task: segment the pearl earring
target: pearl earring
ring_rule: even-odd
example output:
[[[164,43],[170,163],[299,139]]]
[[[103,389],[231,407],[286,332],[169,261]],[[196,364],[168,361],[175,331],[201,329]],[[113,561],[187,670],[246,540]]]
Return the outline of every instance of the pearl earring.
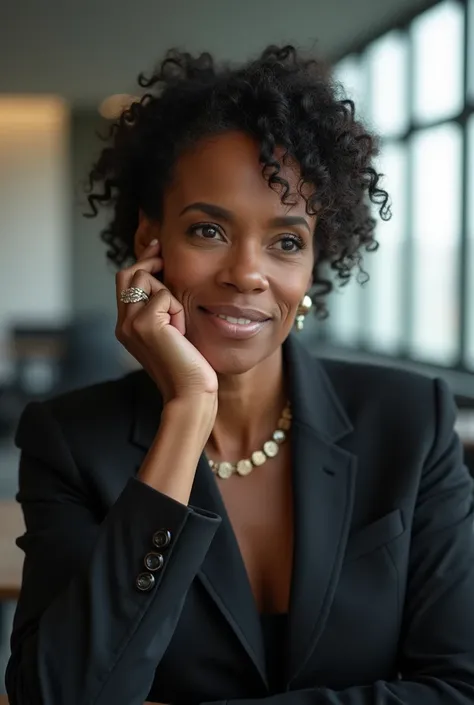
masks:
[[[309,295],[305,295],[298,307],[296,317],[296,328],[298,332],[304,329],[304,325],[305,319],[312,307],[312,300]]]

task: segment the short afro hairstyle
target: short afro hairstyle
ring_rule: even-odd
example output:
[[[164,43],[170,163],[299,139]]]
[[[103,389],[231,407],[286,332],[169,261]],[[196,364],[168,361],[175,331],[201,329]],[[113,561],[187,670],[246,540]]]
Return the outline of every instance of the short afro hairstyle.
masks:
[[[279,148],[300,166],[301,179],[298,188],[301,195],[304,184],[312,185],[311,195],[305,198],[307,213],[318,215],[315,231],[315,259],[312,295],[317,315],[327,317],[326,297],[337,280],[340,286],[348,282],[356,266],[359,282],[369,279],[362,266],[362,251],[376,251],[374,208],[376,204],[381,219],[387,220],[391,216],[388,193],[379,186],[380,177],[373,164],[379,148],[378,140],[355,115],[354,103],[345,97],[342,86],[334,80],[327,64],[312,57],[306,57],[293,47],[271,45],[257,58],[235,68],[225,63],[218,67],[209,52],[196,56],[173,49],[169,50],[151,76],[139,75],[138,83],[144,90],[143,95],[129,106],[111,126],[105,145],[89,175],[88,200],[92,211],[89,217],[96,215],[99,207],[111,207],[113,215],[100,237],[108,245],[107,258],[118,267],[134,257],[134,240],[140,209],[151,219],[160,219],[164,192],[172,177],[174,164],[181,153],[202,138],[232,130],[242,131],[258,141],[263,175],[269,186],[278,192],[283,203],[292,203],[288,182],[279,175],[280,167],[275,150]]]

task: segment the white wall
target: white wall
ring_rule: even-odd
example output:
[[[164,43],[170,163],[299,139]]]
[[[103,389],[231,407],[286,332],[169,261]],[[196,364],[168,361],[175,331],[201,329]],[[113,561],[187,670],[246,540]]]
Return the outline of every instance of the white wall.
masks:
[[[110,125],[98,115],[97,111],[74,111],[71,121],[71,169],[73,205],[73,214],[71,244],[72,252],[70,273],[72,289],[72,308],[75,316],[98,321],[94,326],[95,335],[101,339],[101,348],[94,351],[91,340],[90,354],[102,358],[107,355],[110,366],[113,359],[123,360],[128,367],[133,361],[115,337],[115,327],[117,312],[115,285],[115,268],[106,260],[106,246],[100,238],[100,233],[111,217],[111,212],[100,209],[96,218],[84,218],[84,212],[90,212],[85,189],[89,172],[105,145],[96,134],[106,134]]]
[[[71,148],[72,162],[71,166],[73,202],[72,265],[71,277],[74,312],[78,314],[101,313],[116,317],[115,270],[106,260],[106,246],[100,238],[100,232],[106,225],[113,213],[100,209],[96,218],[86,218],[83,214],[91,211],[85,190],[90,170],[105,145],[96,134],[106,134],[110,126],[97,112],[83,112],[77,111],[72,115],[71,126]]]
[[[57,97],[0,96],[0,373],[0,381],[10,375],[11,367],[6,343],[9,326],[13,322],[53,324],[68,320],[71,310],[70,259],[71,235],[71,201],[69,145],[69,112],[65,103]]]

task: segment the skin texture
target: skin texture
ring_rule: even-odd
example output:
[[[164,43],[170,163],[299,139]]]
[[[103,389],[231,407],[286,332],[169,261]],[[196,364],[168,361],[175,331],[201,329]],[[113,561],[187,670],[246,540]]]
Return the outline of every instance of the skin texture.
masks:
[[[212,460],[234,462],[248,457],[271,437],[288,396],[282,358],[282,345],[293,325],[298,306],[311,285],[315,258],[314,237],[317,217],[308,214],[306,200],[311,191],[307,185],[302,189],[298,165],[277,149],[282,175],[290,185],[290,196],[283,205],[280,192],[271,189],[262,171],[258,143],[243,132],[234,131],[203,139],[179,157],[164,197],[162,218],[153,220],[142,211],[135,237],[135,264],[117,274],[118,338],[147,371],[161,391],[165,404],[157,436],[139,472],[140,479],[184,504],[188,502],[197,463],[203,449]],[[290,436],[278,454],[242,480],[237,474],[224,481],[216,478],[238,543],[259,613],[284,613],[288,611],[293,551],[293,516]],[[235,339],[205,310],[222,304],[263,312],[265,321],[250,337]],[[131,286],[143,288],[150,300],[130,305],[120,302],[120,291]]]
[[[240,132],[230,132],[201,141],[177,160],[172,181],[164,197],[163,219],[159,223],[149,219],[142,212],[135,240],[135,255],[141,257],[153,238],[159,241],[163,283],[183,307],[186,337],[218,374],[218,412],[207,448],[211,457],[240,458],[255,450],[274,428],[286,396],[282,368],[281,345],[293,326],[298,305],[310,287],[315,254],[313,240],[317,217],[306,214],[306,200],[296,192],[300,175],[295,163],[282,164],[282,175],[290,182],[293,205],[282,205],[278,191],[270,189],[260,169],[258,144],[250,137]],[[262,330],[252,338],[238,341],[227,338],[212,326],[199,307],[228,304],[257,309],[271,317]],[[228,211],[227,217],[198,208],[188,209],[194,203],[212,204]],[[301,223],[275,224],[275,219],[289,216],[301,219]]]

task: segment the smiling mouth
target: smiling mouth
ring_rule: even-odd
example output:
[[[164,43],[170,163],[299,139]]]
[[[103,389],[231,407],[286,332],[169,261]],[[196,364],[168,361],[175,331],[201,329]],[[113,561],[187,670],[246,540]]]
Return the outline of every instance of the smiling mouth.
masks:
[[[233,316],[214,312],[207,309],[201,306],[202,311],[209,315],[227,322],[233,325],[245,327],[246,326],[257,325],[262,324],[270,320],[269,318],[265,318],[251,319],[244,316]]]
[[[249,310],[249,315],[253,315],[253,319],[249,318],[244,315],[238,316],[226,314],[215,311],[210,311],[204,307],[198,307],[202,312],[215,330],[225,337],[240,340],[248,339],[259,333],[264,328],[268,325],[270,319],[261,317],[258,312]],[[258,315],[259,320],[255,320]]]
[[[261,318],[257,320],[253,320],[249,318],[243,316],[239,317],[218,313],[211,311],[201,306],[201,310],[207,314],[228,322],[228,323],[239,326],[248,326],[252,324],[263,323],[270,319]]]
[[[210,315],[215,315],[219,318],[227,321],[230,323],[238,325],[248,325],[252,323],[253,322],[249,319],[245,318],[237,318],[230,316],[226,316],[222,314],[212,314]]]
[[[244,308],[228,305],[218,305],[209,307],[199,306],[201,310],[209,315],[214,316],[235,325],[247,325],[255,323],[262,323],[268,321],[271,317],[260,311],[252,308]]]

